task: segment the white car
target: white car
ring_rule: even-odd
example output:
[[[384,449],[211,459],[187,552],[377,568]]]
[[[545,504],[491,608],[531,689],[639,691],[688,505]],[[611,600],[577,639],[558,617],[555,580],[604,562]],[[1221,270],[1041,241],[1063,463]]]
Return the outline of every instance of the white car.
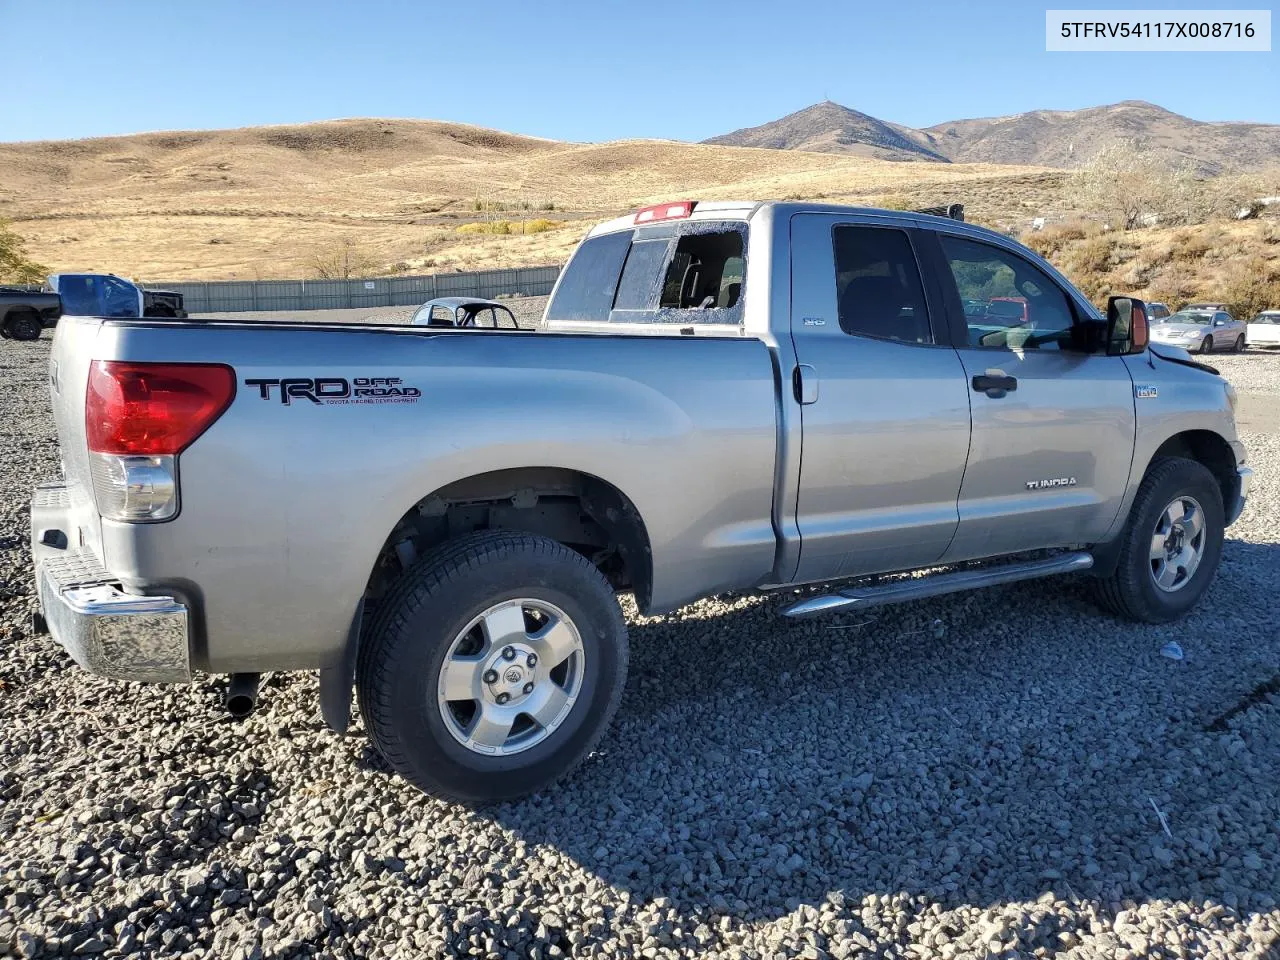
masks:
[[[1246,324],[1233,318],[1225,310],[1185,309],[1150,325],[1150,336],[1152,341],[1181,347],[1191,352],[1209,353],[1216,351],[1226,351],[1239,352],[1246,347]]]
[[[1247,327],[1247,342],[1250,347],[1275,349],[1280,347],[1280,310],[1267,310],[1260,313],[1250,321]]]

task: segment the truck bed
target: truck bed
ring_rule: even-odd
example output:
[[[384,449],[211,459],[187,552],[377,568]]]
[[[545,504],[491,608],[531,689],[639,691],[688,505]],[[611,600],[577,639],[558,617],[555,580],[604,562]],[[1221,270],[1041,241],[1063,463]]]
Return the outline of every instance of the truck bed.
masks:
[[[338,656],[378,555],[398,521],[435,491],[456,481],[518,466],[556,468],[599,477],[630,499],[646,523],[652,566],[651,610],[668,610],[705,593],[768,579],[774,565],[774,468],[779,380],[768,348],[761,340],[739,337],[552,334],[270,321],[163,321],[68,318],[58,328],[51,362],[57,381],[54,404],[64,462],[72,547],[100,564],[129,591],[181,596],[194,610],[192,665],[200,669],[306,669],[329,664]],[[228,364],[235,370],[236,396],[227,411],[179,457],[180,509],[175,519],[151,524],[99,520],[91,500],[84,422],[85,385],[92,360]]]

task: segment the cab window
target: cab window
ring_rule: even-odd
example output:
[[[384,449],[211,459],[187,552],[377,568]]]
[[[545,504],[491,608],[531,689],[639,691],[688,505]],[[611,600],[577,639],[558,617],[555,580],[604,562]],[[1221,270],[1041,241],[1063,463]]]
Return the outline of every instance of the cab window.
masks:
[[[836,226],[833,235],[836,274],[838,318],[841,328],[846,334],[922,344],[934,343],[918,267],[907,233],[898,229],[862,226]]]
[[[969,346],[999,350],[1060,349],[1069,345],[1075,314],[1066,295],[1059,286],[1040,269],[1015,253],[988,244],[941,233],[939,240],[960,300],[964,305]]]

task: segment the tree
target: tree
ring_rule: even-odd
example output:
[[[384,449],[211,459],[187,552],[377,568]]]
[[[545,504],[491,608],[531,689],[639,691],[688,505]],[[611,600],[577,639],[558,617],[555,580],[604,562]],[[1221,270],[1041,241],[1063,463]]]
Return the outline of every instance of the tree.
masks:
[[[12,230],[10,222],[6,220],[0,220],[0,282],[21,283],[37,283],[43,280],[48,271],[46,267],[29,259],[25,251],[25,240]]]
[[[371,255],[356,246],[350,238],[344,238],[339,241],[316,251],[307,260],[307,264],[318,279],[333,280],[374,275],[377,271],[378,263]]]
[[[1074,179],[1079,203],[1091,212],[1107,219],[1113,227],[1126,230],[1155,223],[1194,222],[1204,218],[1202,211],[1203,191],[1191,167],[1185,164],[1173,164],[1156,153],[1144,149],[1136,142],[1117,141],[1102,147],[1077,172]]]

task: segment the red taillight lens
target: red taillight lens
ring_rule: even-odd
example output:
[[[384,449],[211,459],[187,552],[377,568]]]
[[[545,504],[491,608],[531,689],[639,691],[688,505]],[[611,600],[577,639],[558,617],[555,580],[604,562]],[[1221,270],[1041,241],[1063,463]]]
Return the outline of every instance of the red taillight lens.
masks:
[[[94,361],[90,370],[86,402],[86,431],[88,448],[94,452],[127,455],[170,455],[179,453],[203,433],[227,408],[235,396],[235,375],[231,367],[217,364],[180,364],[113,361]]]
[[[635,215],[633,221],[636,225],[666,220],[688,218],[692,213],[697,201],[679,201],[654,205],[640,209]]]

